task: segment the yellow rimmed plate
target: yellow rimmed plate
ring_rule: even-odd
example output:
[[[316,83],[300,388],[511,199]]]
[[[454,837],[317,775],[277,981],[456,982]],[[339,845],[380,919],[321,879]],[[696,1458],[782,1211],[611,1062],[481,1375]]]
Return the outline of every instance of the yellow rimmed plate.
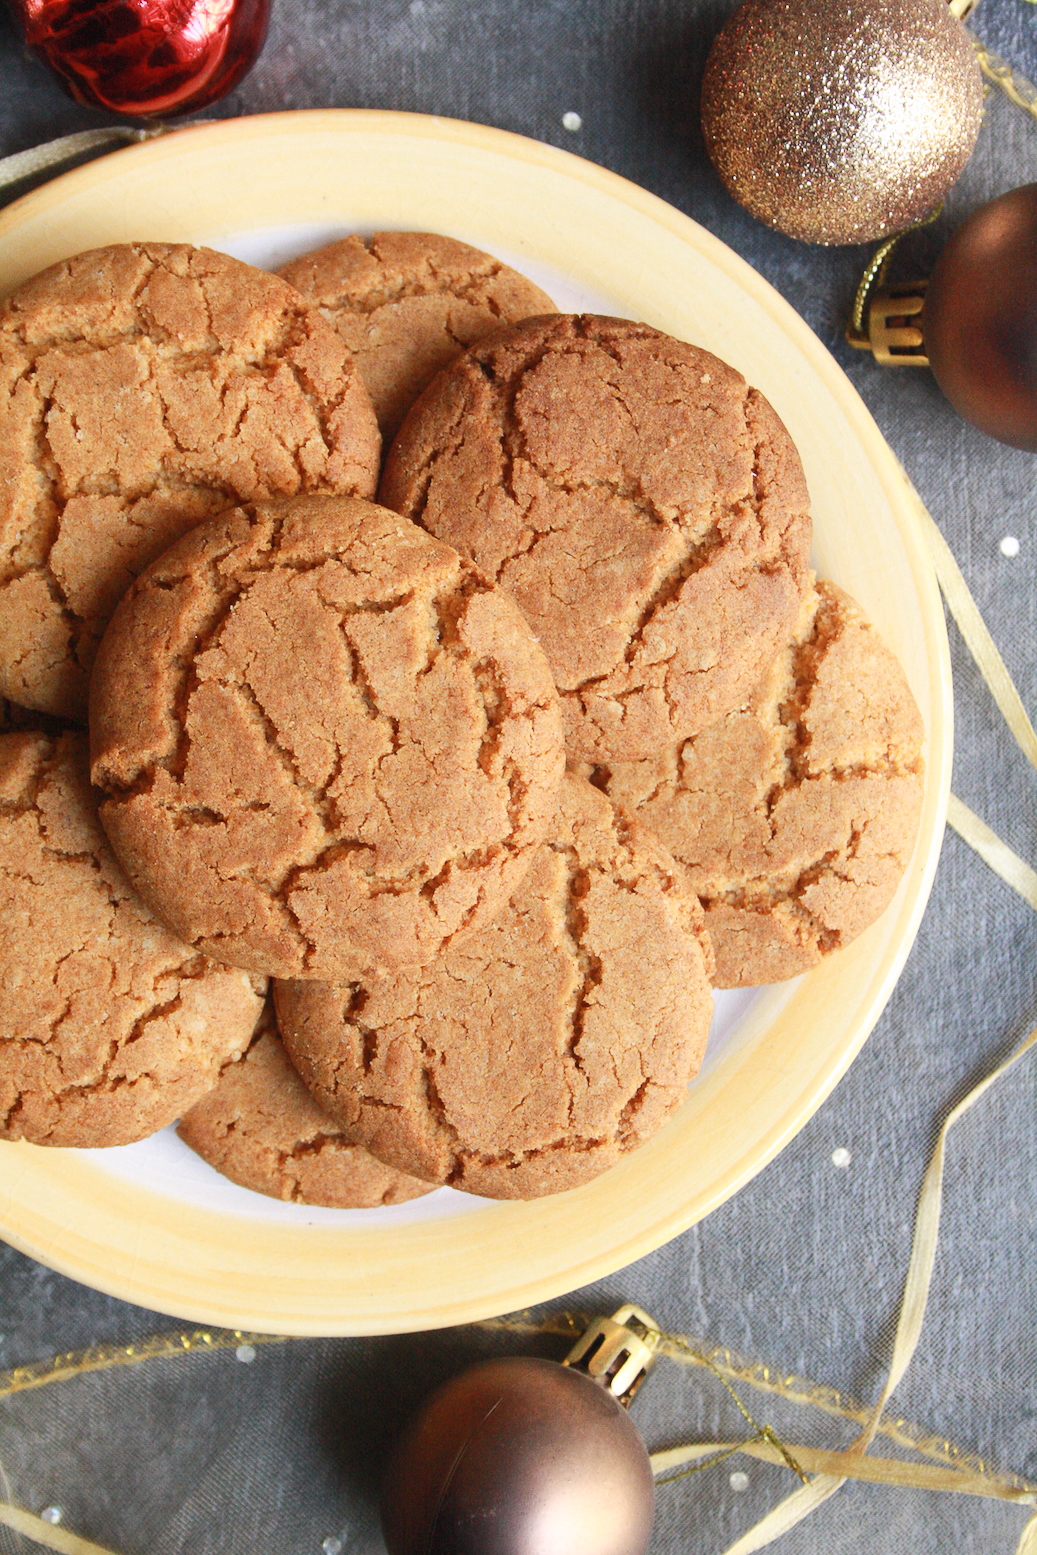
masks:
[[[97,245],[132,240],[201,241],[270,267],[344,232],[398,228],[446,232],[494,253],[536,279],[566,310],[588,309],[635,317],[714,351],[740,369],[774,404],[801,450],[813,501],[816,569],[858,599],[905,667],[928,731],[926,795],[916,851],[893,905],[860,940],[793,984],[721,998],[706,1063],[679,1115],[641,1151],[583,1189],[529,1203],[493,1203],[442,1190],[413,1204],[375,1211],[332,1211],[277,1204],[223,1182],[167,1131],[140,1145],[93,1153],[0,1145],[0,1232],[10,1243],[55,1269],[126,1300],[199,1322],[289,1334],[385,1333],[463,1323],[525,1306],[588,1283],[641,1257],[705,1216],[759,1171],[807,1121],[844,1072],[877,1020],[913,942],[935,871],[949,790],[952,724],[949,655],[938,588],[898,464],[846,377],[791,307],[734,253],[674,208],[611,173],[553,148],[488,128],[414,115],[333,110],[259,116],[183,129],[68,173],[0,212],[0,293],[56,260]]]

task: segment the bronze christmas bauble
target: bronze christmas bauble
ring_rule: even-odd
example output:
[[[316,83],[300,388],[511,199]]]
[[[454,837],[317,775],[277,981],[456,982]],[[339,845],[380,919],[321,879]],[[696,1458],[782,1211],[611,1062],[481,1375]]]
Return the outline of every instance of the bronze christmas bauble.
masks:
[[[754,216],[797,239],[826,244],[861,243],[899,232],[933,211],[963,169],[974,147],[982,118],[983,80],[967,33],[942,0],[745,0],[718,35],[707,64],[702,91],[702,122],[707,149],[728,189]]]
[[[477,1365],[454,1378],[432,1396],[408,1427],[390,1462],[381,1518],[389,1555],[645,1555],[650,1535],[654,1508],[654,1486],[647,1452],[633,1423],[611,1393],[582,1373],[540,1358],[506,1358]]]
[[[1002,195],[972,214],[953,234],[936,262],[926,289],[921,325],[928,362],[943,392],[963,417],[1001,442],[1037,452],[1037,184],[1029,184]]]

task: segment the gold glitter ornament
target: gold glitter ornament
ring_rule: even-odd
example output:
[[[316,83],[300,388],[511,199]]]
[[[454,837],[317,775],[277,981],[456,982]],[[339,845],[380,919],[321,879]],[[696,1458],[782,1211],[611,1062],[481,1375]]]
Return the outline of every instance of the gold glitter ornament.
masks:
[[[963,169],[974,147],[982,117],[984,83],[966,29],[942,0],[745,0],[717,36],[707,64],[702,91],[702,121],[707,150],[731,194],[757,218],[797,239],[824,244],[858,243],[881,238],[916,223],[937,205]]]

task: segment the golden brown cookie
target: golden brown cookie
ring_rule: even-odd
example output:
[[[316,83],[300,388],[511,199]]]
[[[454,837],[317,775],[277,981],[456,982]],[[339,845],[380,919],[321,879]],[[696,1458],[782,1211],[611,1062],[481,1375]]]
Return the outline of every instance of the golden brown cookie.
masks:
[[[100,814],[118,855],[143,897],[180,936],[221,960],[283,976],[346,977],[369,969],[425,961],[490,918],[518,885],[552,817],[563,763],[560,710],[545,659],[513,602],[452,550],[390,511],[352,498],[301,498],[237,509],[192,532],[142,574],[114,616],[99,651],[91,691],[92,778],[107,796]]]
[[[193,1106],[178,1125],[178,1135],[217,1171],[242,1187],[285,1201],[339,1208],[369,1208],[404,1202],[432,1192],[432,1185],[397,1172],[347,1140],[338,1126],[319,1108],[293,1068],[281,1042],[269,1001],[246,1054],[227,1063],[214,1089]]]
[[[215,1084],[222,1063],[248,1044],[263,1002],[263,986],[241,970],[215,964],[173,938],[132,892],[99,825],[88,780],[86,737],[72,732],[53,739],[41,734],[0,735],[0,1137],[58,1146],[108,1146],[139,1140],[169,1123]]]
[[[514,596],[546,651],[564,704],[567,748],[590,757],[641,758],[715,721],[748,698],[791,631],[807,586],[811,528],[804,477],[795,448],[768,402],[718,358],[641,324],[593,316],[560,315],[527,321],[465,354],[435,380],[410,414],[388,456],[379,498],[463,552]]]
[[[913,849],[922,799],[922,721],[900,665],[853,601],[834,585],[822,582],[804,614],[793,644],[776,659],[768,680],[751,705],[656,759],[599,768],[594,778],[612,798],[633,808],[682,865],[687,883],[701,898],[717,958],[716,986],[750,986],[792,977],[854,938],[884,910],[893,895]]]
[[[374,493],[380,441],[369,399],[333,330],[284,281],[220,253],[181,245],[143,243],[94,250],[52,267],[14,292],[0,308],[0,692],[21,704],[84,720],[90,667],[103,626],[134,575],[185,531],[242,498],[312,491]]]
[[[599,1174],[653,1134],[678,1107],[701,1060],[711,1020],[711,952],[697,901],[678,886],[674,864],[647,830],[615,808],[583,779],[565,777],[557,820],[523,884],[505,911],[484,931],[427,967],[347,985],[278,981],[273,991],[282,1035],[293,1061],[320,1104],[340,1120],[350,1137],[401,1171],[496,1198],[529,1198],[570,1188]]]
[[[390,443],[410,406],[436,373],[461,351],[500,328],[532,315],[556,312],[554,302],[533,282],[488,254],[455,239],[436,234],[392,231],[376,233],[367,239],[352,235],[292,261],[278,272],[331,321],[352,356],[373,401],[385,444]]]

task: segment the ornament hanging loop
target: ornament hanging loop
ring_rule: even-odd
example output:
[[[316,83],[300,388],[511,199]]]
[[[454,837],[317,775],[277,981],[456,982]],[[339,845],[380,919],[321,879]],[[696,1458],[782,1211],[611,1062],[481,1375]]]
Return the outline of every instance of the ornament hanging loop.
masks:
[[[562,1365],[582,1372],[603,1387],[626,1408],[656,1362],[656,1349],[660,1337],[658,1327],[647,1313],[628,1302],[610,1317],[602,1317],[592,1322],[563,1360]]]
[[[965,21],[977,6],[980,0],[949,0],[948,7],[952,15],[960,21]]]
[[[851,318],[845,333],[846,343],[858,349],[871,350],[877,361],[884,366],[929,366],[920,321],[927,284],[924,280],[884,284],[897,246],[903,237],[935,222],[942,213],[942,203],[922,221],[881,242],[867,267],[856,292]]]

